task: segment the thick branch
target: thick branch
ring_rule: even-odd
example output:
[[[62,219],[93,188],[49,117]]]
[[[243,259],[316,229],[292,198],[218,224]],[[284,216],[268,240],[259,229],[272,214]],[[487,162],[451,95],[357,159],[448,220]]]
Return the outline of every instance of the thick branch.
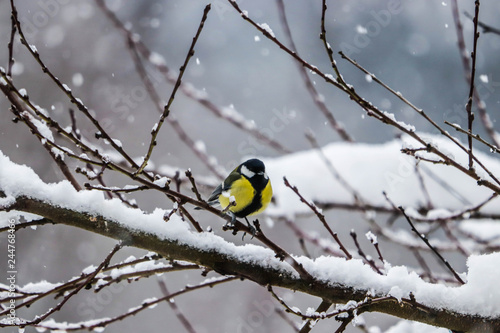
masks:
[[[52,204],[35,199],[21,196],[8,208],[40,215],[57,223],[70,225],[116,239],[124,241],[131,246],[145,249],[156,252],[169,259],[184,260],[208,267],[222,274],[230,274],[246,278],[262,285],[272,285],[306,293],[336,303],[345,303],[351,300],[360,301],[365,300],[370,290],[356,290],[352,287],[333,283],[332,281],[305,281],[290,270],[279,269],[261,261],[246,261],[226,253],[222,253],[215,248],[207,249],[181,243],[174,239],[161,239],[156,235],[137,230],[133,230],[115,221],[105,219],[101,216],[96,216],[56,206]],[[362,311],[385,313],[405,319],[409,319],[456,330],[471,332],[500,332],[500,320],[460,314],[444,310],[432,309],[421,305],[414,301],[402,299],[399,303],[395,298],[387,298],[387,301],[364,305]],[[378,297],[384,295],[374,295]]]

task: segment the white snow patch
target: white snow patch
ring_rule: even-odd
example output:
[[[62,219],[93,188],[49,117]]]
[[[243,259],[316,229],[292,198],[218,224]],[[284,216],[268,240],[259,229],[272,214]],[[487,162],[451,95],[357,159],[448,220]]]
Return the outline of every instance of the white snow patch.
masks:
[[[266,23],[260,23],[262,24],[258,24],[260,28],[261,28],[267,32],[270,36],[275,37],[275,36],[272,30],[268,24]]]

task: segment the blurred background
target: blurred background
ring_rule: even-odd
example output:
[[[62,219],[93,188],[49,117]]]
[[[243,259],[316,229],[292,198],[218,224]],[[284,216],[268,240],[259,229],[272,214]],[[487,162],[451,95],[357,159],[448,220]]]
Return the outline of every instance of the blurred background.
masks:
[[[466,127],[465,105],[469,87],[464,75],[450,1],[391,1],[346,0],[329,2],[326,20],[327,37],[343,77],[366,99],[422,132],[437,133],[425,120],[382,89],[337,54],[340,49],[441,123],[446,120]],[[311,148],[303,133],[310,128],[321,145],[340,140],[307,92],[295,62],[248,23],[225,1],[215,0],[183,80],[192,85],[221,109],[233,108],[261,131],[293,152]],[[42,0],[15,2],[29,43],[35,45],[46,64],[95,114],[113,138],[119,139],[131,156],[144,156],[149,142],[151,129],[160,117],[138,75],[122,35],[93,1]],[[116,242],[93,234],[65,226],[47,226],[18,232],[19,285],[41,280],[56,282],[78,275],[86,266],[99,264]],[[293,330],[270,308],[276,305],[264,288],[249,282],[238,282],[182,296],[176,302],[198,332],[284,332]],[[168,67],[177,72],[183,62],[207,2],[173,0],[140,2],[113,0],[104,2],[150,49],[163,57]],[[198,103],[178,92],[171,111],[193,140],[218,162],[220,168],[229,171],[248,156],[277,157],[283,154],[257,141],[247,133],[218,118]],[[74,322],[120,314],[143,300],[161,294],[155,277],[131,284],[123,283],[97,295],[88,290],[69,302],[65,308],[54,316],[55,320]],[[50,157],[23,125],[13,124],[8,101],[0,96],[0,150],[15,162],[30,165],[46,183],[64,179]],[[43,73],[26,49],[17,41],[14,48],[16,64],[13,70],[14,83],[28,92],[31,100],[48,110],[61,124],[70,125],[69,100]],[[285,10],[298,52],[307,61],[327,73],[333,72],[319,36],[322,1],[285,1]],[[314,84],[337,119],[357,142],[377,143],[392,140],[398,133],[369,117],[342,93],[311,74]],[[500,35],[482,33],[478,43],[476,84],[495,125],[498,118],[500,77],[498,62]],[[179,138],[169,125],[165,123],[152,158],[155,168],[166,166],[183,171],[189,167],[196,174],[218,180]],[[106,328],[107,332],[131,332],[143,329],[166,329],[170,332],[182,332],[183,328],[168,306],[161,305]],[[257,23],[267,23],[278,39],[286,43],[276,2],[243,0],[238,3]],[[350,228],[363,235],[369,228],[358,213],[328,212],[340,237],[347,238]],[[0,65],[7,68],[10,31],[10,1],[0,1]],[[474,14],[473,1],[458,1],[468,52],[472,49],[473,23],[464,13]],[[172,292],[204,278],[196,274],[181,272],[162,277]],[[500,3],[491,1],[480,4],[480,21],[495,26],[500,14]],[[164,196],[137,194],[137,201],[142,210],[151,211],[156,207],[171,208]],[[173,89],[150,65],[145,69],[165,102]],[[292,305],[316,307],[320,301],[288,291],[281,293]],[[199,212],[195,216],[226,238],[240,244],[240,238],[221,232],[218,218]],[[368,326],[377,325],[384,331],[398,320],[394,318],[365,315]],[[276,224],[270,231],[270,237],[282,245],[295,235]],[[414,261],[389,248],[390,263],[411,265]],[[95,134],[89,123],[79,116],[77,122],[83,134],[91,138]],[[145,252],[135,249],[124,249],[116,257],[123,259],[132,254],[140,257]],[[332,332],[331,321],[318,324],[314,332]],[[46,309],[33,307],[20,313],[30,317]],[[113,185],[122,186],[130,183],[128,179],[112,178]],[[300,254],[298,244],[290,244],[288,251]],[[476,120],[474,130],[484,136],[482,125]],[[459,271],[466,269],[462,258],[456,264]]]

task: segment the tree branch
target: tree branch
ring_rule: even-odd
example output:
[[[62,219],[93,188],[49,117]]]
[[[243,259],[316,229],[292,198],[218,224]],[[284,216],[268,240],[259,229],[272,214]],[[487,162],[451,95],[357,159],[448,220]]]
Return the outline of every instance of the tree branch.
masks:
[[[125,241],[128,245],[156,252],[168,259],[184,260],[204,266],[226,275],[234,275],[251,280],[263,286],[269,285],[286,288],[322,298],[333,303],[345,303],[352,300],[359,302],[365,299],[371,290],[355,289],[351,286],[337,284],[327,281],[316,279],[312,281],[303,279],[290,268],[289,270],[269,264],[269,260],[279,262],[278,259],[270,258],[266,261],[249,261],[213,248],[199,247],[180,242],[175,239],[163,239],[157,235],[135,229],[131,229],[118,222],[94,215],[89,212],[80,212],[60,207],[49,202],[23,196],[18,196],[9,208],[42,216],[58,224],[64,224],[76,227],[119,240]],[[433,325],[471,332],[482,332],[486,329],[500,332],[500,320],[451,312],[444,309],[431,309],[418,306],[409,302],[399,302],[395,299],[391,298],[384,301],[365,305],[364,311],[385,313],[405,319],[409,319]],[[386,295],[374,295],[381,298]]]

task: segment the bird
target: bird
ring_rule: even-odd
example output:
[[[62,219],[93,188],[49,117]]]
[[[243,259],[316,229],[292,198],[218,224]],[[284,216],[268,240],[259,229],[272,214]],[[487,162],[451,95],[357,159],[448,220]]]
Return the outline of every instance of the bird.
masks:
[[[266,173],[264,164],[260,159],[253,158],[242,163],[233,170],[225,179],[221,184],[216,187],[207,200],[208,205],[218,205],[232,217],[231,224],[238,218],[245,218],[246,221],[253,235],[255,235],[255,229],[248,221],[247,216],[255,215],[264,211],[271,201],[273,193],[270,179]]]

